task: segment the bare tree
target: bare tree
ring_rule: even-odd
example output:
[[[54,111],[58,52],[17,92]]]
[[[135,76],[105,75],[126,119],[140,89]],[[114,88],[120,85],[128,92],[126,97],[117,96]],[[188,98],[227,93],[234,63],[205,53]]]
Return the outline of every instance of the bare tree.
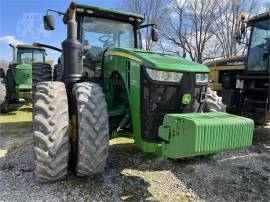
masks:
[[[237,54],[241,54],[245,52],[247,46],[236,46],[235,36],[235,32],[238,28],[239,24],[239,17],[241,12],[248,13],[247,17],[257,14],[261,10],[269,4],[263,6],[259,0],[126,0],[124,3],[127,10],[140,14],[145,16],[145,24],[153,23],[157,23],[162,37],[160,41],[156,44],[162,52],[167,52],[174,53],[182,57],[190,59],[197,62],[202,63],[206,60],[215,58],[216,57],[229,57]],[[152,49],[154,44],[151,40],[150,35],[150,28],[143,31],[143,42],[145,49],[150,50]]]
[[[145,24],[157,24],[159,28],[163,25],[164,19],[169,10],[168,5],[171,0],[124,0],[123,3],[124,8],[131,12],[139,14],[144,16],[145,18]],[[150,33],[150,28],[145,28],[142,32],[143,38],[143,47],[147,50],[151,50],[154,44],[155,43],[151,40]]]
[[[214,14],[216,9],[216,5],[214,0],[176,0],[173,5],[174,11],[174,15],[169,16],[167,26],[162,31],[165,38],[180,48],[182,52],[182,56],[185,57],[187,56],[191,58],[191,60],[201,63],[206,59],[204,53],[208,42],[212,37],[214,32],[212,29],[212,24],[216,17]]]
[[[218,7],[216,15],[218,16],[215,21],[214,24],[214,28],[212,28],[216,31],[214,33],[219,42],[221,46],[222,52],[222,56],[227,57],[229,57],[237,54],[240,52],[244,52],[246,48],[246,46],[241,46],[237,47],[236,45],[235,36],[235,32],[239,27],[239,18],[240,14],[244,12],[248,14],[247,17],[253,14],[256,9],[258,6],[258,1],[252,0],[216,0],[216,4]]]

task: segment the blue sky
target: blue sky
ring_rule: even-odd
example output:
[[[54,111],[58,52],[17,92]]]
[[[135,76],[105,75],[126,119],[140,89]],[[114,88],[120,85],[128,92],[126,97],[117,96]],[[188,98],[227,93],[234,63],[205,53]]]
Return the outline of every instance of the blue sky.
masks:
[[[61,42],[65,39],[66,35],[66,26],[62,22],[62,17],[55,14],[56,25],[56,29],[52,32],[48,32],[43,29],[42,18],[48,8],[54,10],[65,11],[72,0],[0,0],[0,59],[3,59],[7,61],[11,61],[11,49],[8,44],[9,42],[16,43],[32,44],[32,42],[37,42],[54,45],[54,46],[61,47]],[[122,4],[122,0],[80,0],[75,3],[79,3],[92,5],[109,8],[120,8]],[[57,51],[47,50],[48,58],[57,61],[59,54]]]

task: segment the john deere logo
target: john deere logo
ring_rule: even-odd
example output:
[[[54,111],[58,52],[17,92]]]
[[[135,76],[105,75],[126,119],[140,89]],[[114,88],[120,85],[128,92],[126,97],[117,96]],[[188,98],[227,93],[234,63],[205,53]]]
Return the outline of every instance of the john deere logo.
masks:
[[[25,79],[26,78],[29,78],[29,74],[24,74]]]
[[[186,104],[185,105],[190,103],[191,101],[191,95],[189,94],[184,94],[182,98],[182,104]]]

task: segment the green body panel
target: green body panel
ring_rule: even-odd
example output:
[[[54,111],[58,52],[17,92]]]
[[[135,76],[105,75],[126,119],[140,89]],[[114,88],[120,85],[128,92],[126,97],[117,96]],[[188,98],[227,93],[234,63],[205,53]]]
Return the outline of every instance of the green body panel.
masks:
[[[15,69],[14,76],[16,84],[16,86],[22,85],[26,86],[24,85],[32,86],[32,65],[30,64],[21,64],[17,65]]]
[[[14,80],[16,85],[15,88],[15,92],[9,92],[9,96],[8,96],[10,101],[13,100],[17,100],[17,102],[20,98],[24,99],[31,100],[32,96],[32,65],[30,64],[18,64],[12,71]]]
[[[250,119],[229,114],[220,112],[214,112],[210,113],[200,113],[178,114],[167,114],[163,121],[163,125],[159,127],[159,137],[163,139],[162,148],[162,156],[173,158],[178,158],[212,153],[243,148],[252,144],[252,141],[254,125],[253,121]]]
[[[193,62],[186,59],[184,59],[174,55],[158,53],[150,51],[145,51],[138,49],[130,49],[116,48],[111,51],[112,52],[122,52],[133,56],[141,60],[144,65],[147,66],[151,67],[155,69],[167,71],[186,72],[191,72],[196,73],[194,72],[203,73],[209,73],[209,68],[204,65],[196,63]]]
[[[15,78],[16,86],[16,94],[18,98],[22,98],[27,100],[31,100],[32,96],[32,65],[30,64],[18,64],[15,69],[14,78]]]
[[[133,137],[137,145],[145,152],[151,152],[163,157],[178,158],[188,156],[193,156],[246,147],[251,144],[252,140],[253,127],[253,121],[249,119],[224,113],[203,113],[181,114],[169,114],[165,116],[163,125],[159,129],[159,136],[164,140],[159,143],[154,143],[143,141],[141,134],[140,111],[140,78],[141,64],[148,66],[155,69],[185,72],[208,72],[208,68],[202,65],[197,64],[181,59],[176,60],[176,56],[163,55],[151,52],[139,51],[116,48],[112,50],[105,56],[104,63],[104,88],[108,105],[109,114],[113,116],[124,112],[123,108],[115,105],[114,94],[110,85],[112,76],[116,74],[120,75],[122,81],[125,89],[127,98],[129,105],[129,111],[133,128]],[[116,132],[116,127],[111,127],[111,136],[114,137],[125,135],[125,133]],[[121,53],[125,53],[121,57]],[[124,113],[122,117],[126,117]]]

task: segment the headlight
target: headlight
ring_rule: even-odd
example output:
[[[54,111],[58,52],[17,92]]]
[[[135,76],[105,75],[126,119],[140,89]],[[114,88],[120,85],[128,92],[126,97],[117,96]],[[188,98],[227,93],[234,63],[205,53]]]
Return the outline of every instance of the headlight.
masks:
[[[196,83],[208,83],[209,81],[209,76],[207,72],[207,74],[203,73],[205,74],[199,73],[201,74],[197,73],[196,76]]]
[[[146,71],[151,79],[154,80],[158,81],[173,82],[180,82],[182,78],[183,74],[183,73],[172,72],[164,71],[155,70],[147,68],[146,67]]]

